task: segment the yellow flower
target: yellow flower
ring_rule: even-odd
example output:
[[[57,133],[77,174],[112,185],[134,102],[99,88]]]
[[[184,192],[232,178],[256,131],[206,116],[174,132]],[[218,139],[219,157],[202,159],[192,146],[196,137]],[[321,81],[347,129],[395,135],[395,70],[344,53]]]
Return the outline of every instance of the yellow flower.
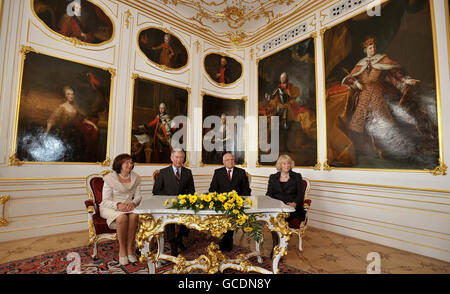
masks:
[[[246,220],[242,218],[238,218],[238,220],[236,222],[240,225],[244,224]]]
[[[168,200],[167,198],[164,204],[164,207],[166,207],[169,202],[169,198]]]
[[[253,231],[253,228],[251,227],[245,227],[244,230],[245,232],[249,232]]]
[[[176,199],[172,199],[172,203],[176,203],[178,201]]]
[[[209,209],[213,209],[214,205],[214,202],[210,202],[209,207]]]
[[[227,199],[226,196],[225,196],[222,194],[218,196],[218,200],[221,202],[223,202]]]
[[[233,214],[239,214],[239,211],[235,209],[233,209],[232,213],[233,211]]]
[[[197,200],[197,196],[195,195],[191,195],[189,198],[190,203],[192,204],[196,202]]]
[[[236,203],[241,206],[242,206],[242,205],[244,202],[243,198],[242,198],[238,196],[236,199]]]
[[[180,200],[187,198],[187,195],[179,195],[178,198]]]
[[[186,200],[185,199],[181,199],[183,200],[180,200],[179,204],[182,205],[186,204]]]
[[[204,207],[203,203],[202,205],[201,203],[199,206],[200,209],[203,209]]]
[[[232,204],[231,204],[227,202],[227,203],[224,204],[224,209],[228,211],[229,210],[233,207]]]

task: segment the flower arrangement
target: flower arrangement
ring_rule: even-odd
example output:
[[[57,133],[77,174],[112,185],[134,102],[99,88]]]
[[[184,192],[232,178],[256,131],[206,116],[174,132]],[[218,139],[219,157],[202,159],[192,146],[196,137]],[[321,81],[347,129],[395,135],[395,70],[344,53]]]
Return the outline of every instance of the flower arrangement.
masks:
[[[262,225],[256,221],[256,217],[253,215],[248,215],[245,213],[245,209],[249,208],[253,206],[253,202],[249,197],[245,200],[237,194],[234,190],[227,193],[221,193],[219,194],[215,192],[207,194],[198,195],[198,193],[186,195],[179,195],[177,199],[172,199],[171,206],[168,208],[179,209],[191,209],[196,213],[201,210],[214,210],[217,212],[224,213],[230,220],[234,230],[242,229],[248,236],[259,242],[262,236]],[[169,203],[169,199],[167,199],[164,205],[166,207]],[[246,207],[248,204],[250,207]]]

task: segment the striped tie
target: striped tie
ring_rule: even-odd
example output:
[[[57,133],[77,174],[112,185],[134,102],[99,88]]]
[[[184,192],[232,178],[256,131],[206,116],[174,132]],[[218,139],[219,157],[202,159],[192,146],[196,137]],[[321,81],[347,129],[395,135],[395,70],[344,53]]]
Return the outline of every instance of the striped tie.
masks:
[[[176,178],[178,185],[180,182],[180,174],[179,169],[177,169],[176,174]]]

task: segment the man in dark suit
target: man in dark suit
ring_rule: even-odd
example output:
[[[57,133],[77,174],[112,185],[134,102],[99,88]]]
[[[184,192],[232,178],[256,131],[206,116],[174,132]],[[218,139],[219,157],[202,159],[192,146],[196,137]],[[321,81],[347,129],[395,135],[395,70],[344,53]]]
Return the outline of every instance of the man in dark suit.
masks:
[[[195,189],[194,182],[191,170],[182,166],[185,158],[185,155],[183,151],[172,151],[171,157],[172,165],[166,168],[160,170],[160,172],[153,186],[153,195],[168,195],[191,194],[195,194]],[[178,255],[178,249],[179,247],[182,251],[187,249],[182,242],[182,236],[187,236],[189,231],[185,226],[181,226],[178,235],[175,234],[175,224],[169,224],[164,228],[171,246],[171,253],[174,257]]]
[[[251,190],[249,186],[249,181],[247,176],[245,170],[237,167],[235,167],[235,162],[234,157],[231,153],[227,153],[223,155],[223,161],[224,167],[215,170],[212,181],[210,185],[209,192],[214,192],[221,193],[230,192],[235,189],[239,196],[247,196],[251,194]],[[220,249],[223,251],[231,251],[233,247],[233,231],[228,231],[224,236],[220,242]]]

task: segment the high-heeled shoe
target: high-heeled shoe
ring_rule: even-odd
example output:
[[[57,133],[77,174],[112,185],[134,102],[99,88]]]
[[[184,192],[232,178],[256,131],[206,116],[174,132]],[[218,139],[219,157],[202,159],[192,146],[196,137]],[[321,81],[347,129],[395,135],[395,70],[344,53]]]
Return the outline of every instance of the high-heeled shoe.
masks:
[[[128,260],[130,263],[134,263],[138,261],[135,255],[128,255]]]
[[[129,261],[127,256],[121,257],[119,255],[119,264],[122,265],[126,265],[130,262]]]

